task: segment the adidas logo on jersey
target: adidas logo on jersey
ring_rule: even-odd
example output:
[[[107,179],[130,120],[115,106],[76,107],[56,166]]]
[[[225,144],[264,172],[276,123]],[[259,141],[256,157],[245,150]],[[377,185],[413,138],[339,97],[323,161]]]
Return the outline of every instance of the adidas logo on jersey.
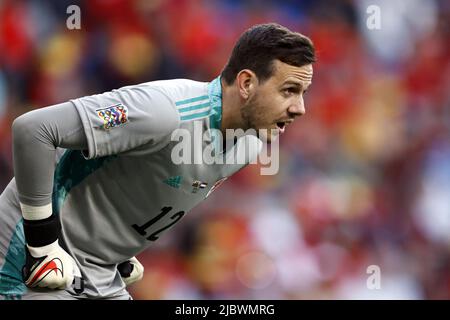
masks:
[[[169,178],[163,181],[165,183],[170,186],[178,189],[180,186],[182,180],[182,176],[172,176],[174,177],[169,177]]]

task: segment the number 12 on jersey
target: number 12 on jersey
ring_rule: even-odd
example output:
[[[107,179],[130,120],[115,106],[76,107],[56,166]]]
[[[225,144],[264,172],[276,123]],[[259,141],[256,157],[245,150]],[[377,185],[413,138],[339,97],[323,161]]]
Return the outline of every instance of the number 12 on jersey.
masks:
[[[172,209],[172,207],[163,207],[158,215],[147,222],[140,226],[136,224],[131,225],[140,235],[145,236],[147,235],[146,229],[147,229],[153,225],[169,213]],[[150,241],[156,241],[159,237],[158,235],[163,231],[167,229],[173,225],[177,222],[184,216],[185,212],[184,211],[180,211],[170,216],[171,222],[165,226],[161,228],[149,235],[146,239]]]

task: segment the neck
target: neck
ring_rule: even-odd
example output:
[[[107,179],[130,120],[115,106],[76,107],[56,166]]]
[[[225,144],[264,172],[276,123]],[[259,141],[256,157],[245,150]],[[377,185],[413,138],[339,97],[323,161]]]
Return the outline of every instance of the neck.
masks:
[[[242,127],[240,111],[241,103],[240,104],[239,94],[236,87],[233,85],[227,85],[222,78],[221,80],[222,92],[222,109],[221,132],[225,137],[226,129],[236,129]]]

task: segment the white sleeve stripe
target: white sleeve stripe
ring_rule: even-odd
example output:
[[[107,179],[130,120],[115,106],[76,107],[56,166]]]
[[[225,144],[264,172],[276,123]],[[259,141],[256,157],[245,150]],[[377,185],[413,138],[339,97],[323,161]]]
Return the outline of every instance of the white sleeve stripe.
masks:
[[[196,97],[179,101],[178,100],[175,104],[177,107],[181,105],[187,105],[194,102],[197,102],[205,100],[209,100],[209,96],[208,95],[204,95],[202,96]]]
[[[180,114],[181,117],[189,116],[190,115],[202,113],[206,111],[209,111],[211,109],[208,104],[208,106],[205,108],[198,109],[183,113]]]
[[[23,218],[27,220],[41,220],[50,217],[52,213],[52,204],[50,203],[46,205],[42,206],[31,206],[20,203],[20,205],[22,213]]]
[[[184,105],[181,107],[178,106],[177,108],[180,113],[182,113],[194,110],[200,109],[206,107],[210,105],[209,101],[206,101],[208,102],[193,105],[187,106]]]

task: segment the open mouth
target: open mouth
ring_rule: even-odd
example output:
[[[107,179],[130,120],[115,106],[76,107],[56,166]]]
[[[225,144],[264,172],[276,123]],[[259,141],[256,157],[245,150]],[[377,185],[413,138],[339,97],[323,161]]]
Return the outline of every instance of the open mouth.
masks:
[[[285,132],[284,131],[286,124],[285,122],[277,122],[277,126],[280,130],[281,132]]]

